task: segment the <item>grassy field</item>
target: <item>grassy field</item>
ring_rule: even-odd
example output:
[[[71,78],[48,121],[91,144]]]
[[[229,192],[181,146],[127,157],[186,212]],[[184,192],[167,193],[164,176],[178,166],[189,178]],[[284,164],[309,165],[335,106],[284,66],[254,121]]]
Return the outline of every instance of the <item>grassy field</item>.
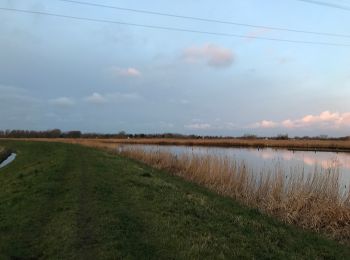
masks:
[[[76,145],[57,143],[0,141],[0,146],[6,146],[16,151],[17,159],[0,171],[0,259],[121,259],[230,259],[234,258],[322,259],[345,259],[350,257],[350,248],[316,234],[284,224],[238,204],[231,199],[220,196],[206,189],[140,163],[100,150]]]

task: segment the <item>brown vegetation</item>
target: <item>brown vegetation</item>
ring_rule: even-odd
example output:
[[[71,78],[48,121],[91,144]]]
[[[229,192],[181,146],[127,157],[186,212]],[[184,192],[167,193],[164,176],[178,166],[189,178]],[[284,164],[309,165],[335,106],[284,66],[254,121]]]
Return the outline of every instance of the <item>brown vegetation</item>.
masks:
[[[343,150],[350,151],[350,140],[315,140],[293,139],[286,140],[264,139],[165,139],[160,138],[156,139],[121,139],[101,140],[101,142],[110,142],[130,144],[141,144],[164,145],[175,145],[198,146],[206,146],[229,147],[257,147],[264,148],[268,147],[277,148],[299,149],[322,150]]]
[[[115,150],[117,146],[118,145],[114,142],[107,142],[107,139],[93,139],[73,138],[19,138],[21,139],[15,138],[7,138],[3,140],[18,140],[23,141],[44,142],[55,142],[62,143],[79,144],[85,146],[97,148],[101,148],[111,150],[111,149]]]
[[[332,151],[339,152],[350,152],[350,140],[333,140],[329,139],[325,140],[301,139],[275,140],[277,139],[239,139],[235,138],[229,139],[189,139],[155,138],[132,138],[128,139],[122,138],[118,139],[116,138],[112,139],[92,138],[23,138],[20,140],[35,141],[62,142],[67,143],[76,143],[88,146],[101,147],[110,147],[114,148],[119,144],[138,144],[161,145],[172,145],[220,147],[237,147],[280,148],[302,150]]]
[[[340,192],[339,175],[335,168],[321,173],[316,171],[307,175],[296,173],[287,179],[284,172],[276,168],[274,172],[268,173],[253,174],[247,170],[247,166],[242,162],[233,161],[228,158],[211,155],[201,155],[187,154],[175,155],[168,152],[152,151],[146,151],[141,148],[121,146],[118,150],[121,155],[138,160],[157,168],[166,170],[187,180],[197,183],[223,195],[231,197],[250,207],[256,208],[263,212],[276,217],[287,223],[294,224],[301,227],[324,233],[335,239],[348,243],[350,242],[350,191]]]

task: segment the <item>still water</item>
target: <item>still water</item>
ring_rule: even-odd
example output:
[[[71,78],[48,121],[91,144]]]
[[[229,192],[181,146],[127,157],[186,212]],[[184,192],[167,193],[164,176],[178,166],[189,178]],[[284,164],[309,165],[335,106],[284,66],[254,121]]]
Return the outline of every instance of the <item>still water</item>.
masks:
[[[319,172],[325,172],[331,169],[339,171],[341,184],[347,187],[350,182],[350,153],[323,152],[305,151],[292,151],[285,149],[277,149],[267,148],[263,149],[251,148],[233,148],[211,147],[199,147],[177,146],[166,146],[144,145],[133,145],[143,149],[155,151],[167,151],[177,155],[185,153],[200,155],[210,155],[223,156],[231,158],[237,162],[244,162],[250,171],[254,173],[267,172],[274,172],[277,168],[283,170],[284,173],[289,174],[304,172],[306,174],[316,171]]]

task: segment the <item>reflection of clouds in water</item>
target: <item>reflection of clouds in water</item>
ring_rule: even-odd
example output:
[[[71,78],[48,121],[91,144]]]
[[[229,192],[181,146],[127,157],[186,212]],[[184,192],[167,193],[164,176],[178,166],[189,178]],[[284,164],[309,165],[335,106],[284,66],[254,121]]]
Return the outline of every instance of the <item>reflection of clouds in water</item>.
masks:
[[[262,150],[260,151],[256,151],[254,154],[261,157],[261,158],[266,159],[272,159],[276,156],[275,155],[272,151],[268,150],[270,151],[266,150]]]
[[[292,151],[280,149],[270,149],[272,148],[260,149],[234,148],[202,147],[171,146],[147,146],[147,149],[155,151],[160,150],[178,154],[184,153],[188,153],[200,155],[207,155],[226,156],[241,161],[243,160],[249,164],[250,162],[261,166],[272,163],[274,167],[276,163],[280,164],[287,163],[296,166],[301,166],[301,164],[312,167],[320,167],[327,169],[331,167],[345,169],[348,173],[350,169],[350,154],[344,153],[320,152],[302,151]]]
[[[265,162],[264,165],[269,165],[273,168],[276,164],[276,160],[282,169],[289,170],[289,174],[299,173],[301,172],[310,173],[316,170],[316,171],[333,170],[338,172],[339,170],[340,175],[341,183],[345,185],[349,184],[350,180],[350,154],[346,153],[322,152],[300,151],[295,151],[268,149],[263,149],[259,150],[252,151],[251,155],[260,160]],[[259,164],[255,164],[257,170],[259,168]]]
[[[339,162],[340,167],[345,169],[350,170],[350,156],[348,155],[344,156],[337,157],[337,161]]]
[[[264,150],[256,151],[253,153],[263,159],[268,160],[281,159],[287,161],[300,161],[307,165],[312,166],[320,166],[325,169],[332,168],[337,168],[350,169],[350,154],[340,154],[334,155],[334,153],[330,153],[316,152],[318,153],[310,152],[302,152],[296,151],[296,152],[281,150],[272,150],[262,149]]]
[[[330,168],[342,168],[348,170],[350,169],[350,156],[347,154],[321,153],[323,152],[314,153],[313,155],[310,151],[309,153],[304,152],[301,154],[297,154],[296,157],[298,159],[302,159],[304,163],[311,166],[315,165],[319,165],[323,168],[327,169]]]
[[[263,149],[261,150],[256,151],[256,152],[257,155],[264,159],[276,159],[280,158],[284,160],[288,160],[288,161],[293,159],[294,155],[290,151],[278,150],[272,150]]]
[[[160,150],[180,155],[184,153],[203,156],[212,155],[228,158],[239,163],[245,162],[248,170],[257,173],[264,172],[266,173],[278,171],[284,171],[286,175],[296,174],[301,172],[307,174],[315,171],[331,169],[330,168],[338,170],[341,175],[342,183],[347,184],[350,182],[350,154],[345,153],[323,152],[299,151],[292,151],[280,149],[273,149],[269,148],[263,149],[235,148],[202,147],[170,146],[140,146],[147,150],[151,150],[155,152]]]
[[[331,159],[318,159],[313,157],[305,156],[303,159],[304,163],[309,165],[311,166],[318,165],[325,169],[333,168],[337,168],[342,167],[342,165],[337,158]]]

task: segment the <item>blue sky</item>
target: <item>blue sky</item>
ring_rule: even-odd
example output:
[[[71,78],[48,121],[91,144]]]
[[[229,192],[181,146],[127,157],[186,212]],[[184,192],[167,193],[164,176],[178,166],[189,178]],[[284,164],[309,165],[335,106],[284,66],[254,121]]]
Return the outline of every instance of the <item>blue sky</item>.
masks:
[[[286,133],[293,135],[350,135],[350,47],[312,45],[159,30],[104,23],[98,23],[29,14],[0,11],[0,129],[29,129],[40,130],[58,128],[65,130],[77,129],[90,132],[118,132],[122,130],[132,133],[154,133],[167,132],[226,135],[240,135],[248,133],[263,135]],[[88,0],[96,3],[138,9],[244,23],[350,35],[350,11],[309,4],[295,0],[279,1],[275,0],[199,1],[188,0],[170,1],[104,1]],[[297,40],[350,44],[350,37],[329,37],[195,21],[72,4],[55,0],[0,0],[0,7],[13,8],[108,20],[242,35]],[[338,0],[333,2],[350,6],[350,2]]]

